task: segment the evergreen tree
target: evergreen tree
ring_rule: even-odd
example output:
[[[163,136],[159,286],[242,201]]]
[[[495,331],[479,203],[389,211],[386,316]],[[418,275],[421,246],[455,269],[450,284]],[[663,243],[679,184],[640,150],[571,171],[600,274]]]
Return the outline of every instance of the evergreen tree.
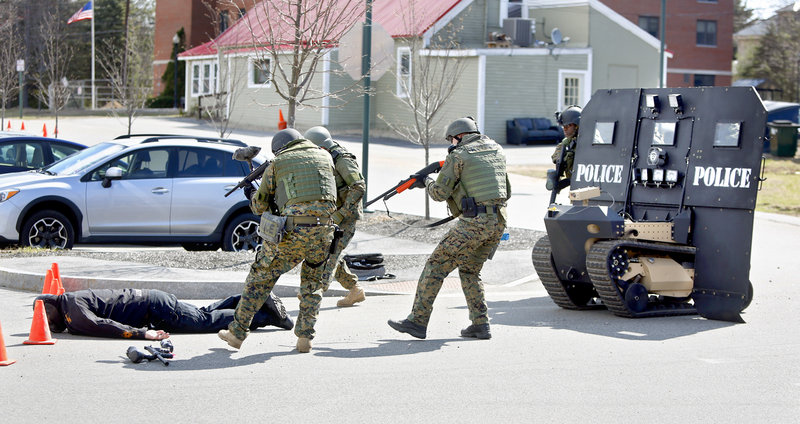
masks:
[[[181,41],[176,45],[174,45],[170,55],[171,60],[168,63],[166,69],[161,78],[164,88],[160,96],[162,98],[175,99],[175,80],[174,76],[175,64],[175,55],[185,51],[186,41],[184,28],[181,28],[177,33]],[[181,97],[185,91],[185,61],[178,61],[178,86],[177,90],[179,103]],[[172,104],[166,105],[162,99],[162,103],[154,106],[167,107],[173,106]]]
[[[776,15],[768,26],[767,33],[763,35],[751,61],[742,65],[741,74],[743,78],[754,78],[768,80],[774,86],[782,91],[779,95],[782,101],[795,101],[799,100],[800,68],[800,40],[797,36],[800,32],[800,13],[790,11]]]

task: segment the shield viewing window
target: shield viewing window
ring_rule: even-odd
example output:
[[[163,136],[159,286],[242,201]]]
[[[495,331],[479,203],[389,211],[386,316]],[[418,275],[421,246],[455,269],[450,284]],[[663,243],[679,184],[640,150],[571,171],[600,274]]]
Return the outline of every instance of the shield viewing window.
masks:
[[[741,124],[739,121],[734,123],[717,123],[716,128],[713,146],[716,147],[739,147]]]
[[[675,138],[676,122],[657,122],[654,127],[652,141],[651,145],[662,145],[673,146],[675,143]]]
[[[616,122],[597,122],[595,125],[595,129],[594,136],[592,144],[613,144],[613,140],[615,127]]]

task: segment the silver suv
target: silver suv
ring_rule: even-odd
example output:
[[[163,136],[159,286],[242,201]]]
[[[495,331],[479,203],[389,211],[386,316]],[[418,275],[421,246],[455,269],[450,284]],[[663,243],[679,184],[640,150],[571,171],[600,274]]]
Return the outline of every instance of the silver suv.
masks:
[[[156,136],[123,136],[111,141],[98,144],[36,171],[12,173],[0,176],[0,244],[18,243],[24,246],[70,249],[75,242],[90,243],[181,244],[186,250],[215,250],[221,247],[227,251],[252,250],[260,243],[257,233],[258,218],[250,212],[248,201],[240,190],[225,198],[226,193],[250,172],[247,163],[231,159],[233,151],[247,145],[237,140],[160,135]],[[254,167],[268,159],[262,155],[253,159]]]

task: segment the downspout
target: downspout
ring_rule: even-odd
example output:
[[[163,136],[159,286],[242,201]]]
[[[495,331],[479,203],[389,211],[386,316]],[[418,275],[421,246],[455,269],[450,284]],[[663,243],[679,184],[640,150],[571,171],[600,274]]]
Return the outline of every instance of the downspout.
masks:
[[[484,15],[483,30],[483,39],[485,43],[488,39],[488,33],[487,35],[488,27],[488,1],[490,0],[484,0],[484,10],[483,17]]]

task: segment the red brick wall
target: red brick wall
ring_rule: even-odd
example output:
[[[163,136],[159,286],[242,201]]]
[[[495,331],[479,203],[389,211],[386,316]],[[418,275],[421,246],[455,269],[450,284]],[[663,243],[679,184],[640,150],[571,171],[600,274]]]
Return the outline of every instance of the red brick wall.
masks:
[[[187,42],[185,48],[187,50],[209,41],[216,35],[218,22],[216,17],[212,17],[207,3],[215,10],[220,10],[219,0],[157,0],[155,13],[153,83],[153,94],[158,96],[163,90],[161,79],[167,65],[159,62],[172,60],[171,52],[173,47],[172,38],[180,28],[184,28]],[[249,10],[257,1],[253,0],[237,0],[238,6]],[[239,15],[233,9],[230,13],[231,19],[231,25]]]
[[[668,73],[667,82],[668,86],[692,86],[694,79],[690,74],[688,83],[684,81],[684,72],[676,70],[706,70],[730,73],[733,53],[733,28],[734,0],[719,0],[715,3],[711,3],[694,0],[667,0],[666,5],[666,49],[673,54],[673,58],[668,60]],[[600,0],[606,5],[637,25],[639,16],[661,16],[661,0]],[[696,41],[697,20],[712,20],[717,22],[717,47],[697,46]],[[731,85],[731,75],[715,75],[715,85]]]

